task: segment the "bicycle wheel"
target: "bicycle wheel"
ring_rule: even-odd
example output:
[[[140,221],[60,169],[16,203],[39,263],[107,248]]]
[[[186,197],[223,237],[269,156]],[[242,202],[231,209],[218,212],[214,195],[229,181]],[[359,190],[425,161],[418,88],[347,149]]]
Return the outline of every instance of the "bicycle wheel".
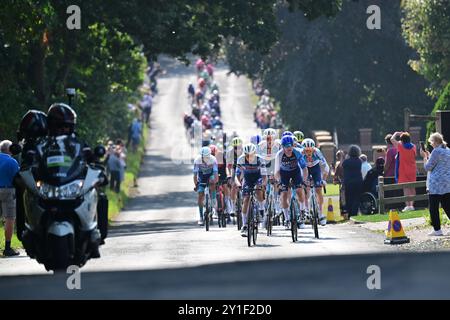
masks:
[[[296,199],[291,199],[290,213],[291,223],[291,234],[293,242],[296,242],[297,240],[297,233],[298,229],[297,224],[297,216]]]
[[[253,230],[253,224],[251,220],[251,216],[252,214],[250,210],[247,219],[247,242],[249,247],[251,247],[252,241],[252,237],[253,233],[252,228]]]
[[[311,222],[314,232],[316,240],[317,239],[319,239],[319,233],[318,228],[319,220],[318,211],[317,200],[315,196],[313,196],[312,199],[311,204],[312,202],[312,215],[311,213],[312,224]]]
[[[209,195],[206,195],[205,206],[205,225],[206,231],[209,231],[210,220],[209,203]]]
[[[238,196],[236,206],[237,224],[238,231],[241,230],[242,226],[242,214],[241,216],[242,211],[240,199],[240,194],[238,194]]]
[[[216,197],[217,205],[218,224],[218,227],[220,228],[224,227],[222,225],[222,221],[223,207],[221,199],[221,194],[222,193],[218,192]]]
[[[267,236],[270,236],[272,233],[273,218],[273,214],[272,210],[273,206],[272,201],[270,201],[269,204],[267,212],[266,225],[267,232]]]

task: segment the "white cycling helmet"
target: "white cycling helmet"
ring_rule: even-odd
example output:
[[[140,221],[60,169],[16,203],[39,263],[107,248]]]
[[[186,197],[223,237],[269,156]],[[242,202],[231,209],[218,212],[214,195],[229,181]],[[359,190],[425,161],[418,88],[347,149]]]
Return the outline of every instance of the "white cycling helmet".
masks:
[[[277,133],[275,129],[269,128],[267,129],[265,129],[263,133],[263,137],[271,136],[273,138],[277,136]]]
[[[315,144],[314,140],[313,140],[309,138],[303,140],[302,145],[305,148],[314,148],[315,146]]]
[[[251,143],[247,144],[246,144],[243,149],[244,154],[251,154],[255,153],[257,149],[255,145]]]
[[[210,147],[202,147],[201,151],[200,153],[202,157],[207,157],[211,155],[211,151]]]

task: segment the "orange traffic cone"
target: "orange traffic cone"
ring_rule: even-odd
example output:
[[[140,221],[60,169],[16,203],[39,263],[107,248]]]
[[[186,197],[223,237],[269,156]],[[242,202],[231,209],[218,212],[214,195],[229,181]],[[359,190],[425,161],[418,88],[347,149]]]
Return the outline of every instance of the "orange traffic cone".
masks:
[[[332,200],[331,198],[328,198],[328,204],[327,219],[327,223],[335,223],[336,221],[334,213],[334,210]]]
[[[400,220],[399,215],[397,210],[390,210],[389,215],[389,219],[388,228],[386,232],[386,240],[383,242],[386,244],[401,244],[408,243],[411,241],[410,240],[406,235],[404,231]]]

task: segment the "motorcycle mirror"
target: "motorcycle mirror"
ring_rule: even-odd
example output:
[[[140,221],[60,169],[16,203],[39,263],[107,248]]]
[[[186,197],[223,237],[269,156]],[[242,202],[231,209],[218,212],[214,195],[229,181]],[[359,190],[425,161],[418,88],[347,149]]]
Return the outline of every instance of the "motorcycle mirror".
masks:
[[[106,150],[104,146],[102,145],[98,145],[100,146],[95,147],[94,152],[95,156],[99,158],[101,158],[105,156],[106,152]]]
[[[22,147],[17,143],[13,143],[10,147],[9,149],[12,155],[15,156],[19,155],[22,151]]]

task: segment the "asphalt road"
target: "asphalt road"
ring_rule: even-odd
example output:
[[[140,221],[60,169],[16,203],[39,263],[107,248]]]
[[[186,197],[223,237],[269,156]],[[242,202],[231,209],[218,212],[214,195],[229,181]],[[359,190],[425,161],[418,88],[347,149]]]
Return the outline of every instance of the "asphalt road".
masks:
[[[275,227],[272,238],[260,233],[256,247],[249,248],[233,225],[221,230],[216,225],[208,232],[196,225],[197,211],[191,171],[193,154],[186,141],[181,113],[187,109],[187,84],[196,79],[192,67],[186,67],[172,61],[163,61],[168,74],[159,80],[160,93],[156,99],[151,121],[151,131],[147,150],[139,180],[138,192],[115,222],[106,243],[101,249],[101,259],[91,260],[82,270],[82,290],[69,291],[66,286],[67,275],[52,275],[47,273],[42,265],[24,256],[11,259],[0,259],[0,298],[39,298],[87,298],[212,299],[219,298],[260,299],[333,298],[387,298],[420,297],[424,289],[431,294],[447,289],[449,280],[441,279],[439,283],[431,276],[425,276],[427,268],[438,268],[448,261],[448,255],[401,255],[393,248],[383,244],[383,236],[348,224],[320,227],[320,239],[314,239],[312,229],[300,230],[299,243],[292,243],[289,232]],[[230,132],[235,130],[248,137],[256,128],[253,122],[248,80],[226,75],[226,69],[222,67],[216,71],[216,78],[221,90],[221,102],[225,127]],[[382,270],[382,290],[368,290],[366,285],[368,265],[378,264]],[[443,291],[450,297],[450,290]]]

